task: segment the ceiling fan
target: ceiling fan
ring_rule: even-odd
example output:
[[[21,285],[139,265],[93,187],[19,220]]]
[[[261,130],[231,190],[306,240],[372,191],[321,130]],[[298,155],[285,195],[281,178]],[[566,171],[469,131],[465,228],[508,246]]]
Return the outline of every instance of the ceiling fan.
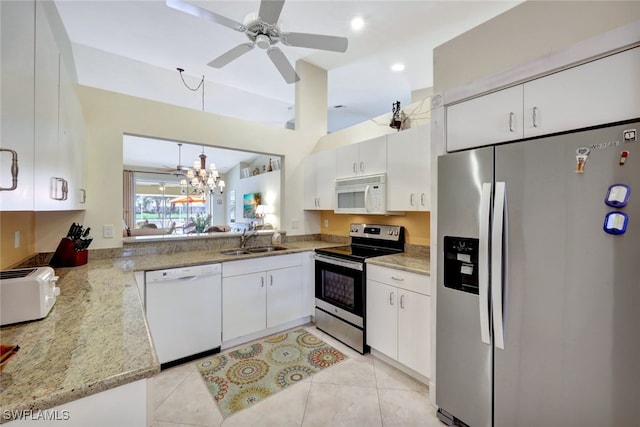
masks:
[[[284,45],[345,53],[348,45],[348,39],[343,37],[293,32],[281,32],[278,22],[285,0],[262,0],[257,14],[253,13],[246,17],[243,24],[213,12],[188,3],[183,0],[166,0],[167,6],[186,13],[203,18],[245,34],[250,41],[236,46],[208,63],[210,67],[221,68],[251,50],[256,46],[265,50],[270,59],[287,83],[291,84],[300,80],[295,70],[282,51],[276,44],[281,41]]]
[[[184,175],[186,176],[188,170],[189,169],[181,165],[181,151],[182,143],[178,143],[179,155],[179,159],[178,164],[175,168],[165,165],[164,166],[166,169],[162,171],[173,175],[180,176]]]

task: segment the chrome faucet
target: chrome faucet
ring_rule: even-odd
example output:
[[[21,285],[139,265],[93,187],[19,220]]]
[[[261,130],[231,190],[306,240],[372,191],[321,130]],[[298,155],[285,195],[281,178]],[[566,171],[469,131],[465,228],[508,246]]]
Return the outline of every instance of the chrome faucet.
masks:
[[[253,230],[254,231],[248,230],[244,230],[241,236],[241,248],[245,248],[246,245],[250,238],[258,235],[257,231]]]

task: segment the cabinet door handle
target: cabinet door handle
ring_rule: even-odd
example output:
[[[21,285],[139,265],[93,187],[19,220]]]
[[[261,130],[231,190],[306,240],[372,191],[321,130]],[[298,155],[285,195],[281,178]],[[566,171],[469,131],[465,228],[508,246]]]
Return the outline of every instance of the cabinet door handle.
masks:
[[[393,298],[394,293],[392,292],[390,292],[389,297],[389,303],[390,305],[394,305]]]
[[[269,275],[270,279],[270,286],[273,286],[273,275]]]
[[[537,112],[538,108],[534,106],[532,112],[532,123],[534,128],[536,128],[538,127],[537,118]]]
[[[264,276],[261,276],[261,287],[264,287]]]
[[[53,177],[51,184],[52,186],[51,191],[51,195],[50,197],[54,200],[62,201],[67,200],[68,190],[68,184],[66,180],[62,178],[58,177]],[[60,188],[60,197],[58,194],[58,188]]]
[[[514,131],[515,114],[512,112],[509,113],[509,114],[509,130],[510,132],[514,132]]]
[[[352,168],[354,173],[357,173],[357,163],[355,162],[354,161],[353,166]]]
[[[421,193],[420,200],[421,205],[424,206],[425,206],[425,193]]]
[[[401,295],[400,300],[400,308],[403,309],[404,309],[404,295]]]
[[[0,187],[0,191],[12,191],[16,189],[18,184],[18,176],[19,172],[18,163],[18,153],[14,150],[8,149],[4,149],[0,148],[0,152],[7,152],[11,153],[12,159],[10,171],[11,171],[12,181],[12,185],[9,187]]]
[[[413,206],[414,206],[414,196],[413,192],[410,196],[410,205]]]
[[[364,162],[361,161],[360,164],[360,172],[364,172],[365,170],[364,166]]]
[[[86,190],[84,189],[80,189],[81,194],[81,198],[80,203],[82,204],[86,203]]]

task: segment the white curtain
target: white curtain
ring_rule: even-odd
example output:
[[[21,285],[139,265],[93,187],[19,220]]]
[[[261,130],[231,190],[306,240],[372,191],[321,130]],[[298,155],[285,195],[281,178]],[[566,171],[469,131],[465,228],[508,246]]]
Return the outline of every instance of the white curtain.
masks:
[[[125,224],[131,229],[135,229],[135,198],[136,196],[134,171],[123,170],[123,219]]]

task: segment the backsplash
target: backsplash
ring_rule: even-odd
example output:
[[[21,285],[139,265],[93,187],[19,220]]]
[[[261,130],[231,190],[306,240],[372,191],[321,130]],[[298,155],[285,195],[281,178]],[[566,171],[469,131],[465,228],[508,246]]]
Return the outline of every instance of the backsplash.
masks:
[[[336,214],[332,211],[321,211],[321,233],[323,236],[327,235],[344,236],[348,237],[350,223],[384,224],[387,225],[401,225],[405,227],[405,240],[407,244],[421,246],[430,246],[430,212],[407,212],[403,215],[354,215]],[[328,227],[323,226],[328,220]]]

